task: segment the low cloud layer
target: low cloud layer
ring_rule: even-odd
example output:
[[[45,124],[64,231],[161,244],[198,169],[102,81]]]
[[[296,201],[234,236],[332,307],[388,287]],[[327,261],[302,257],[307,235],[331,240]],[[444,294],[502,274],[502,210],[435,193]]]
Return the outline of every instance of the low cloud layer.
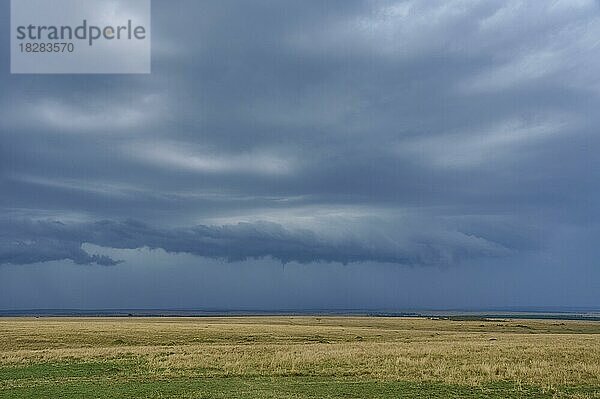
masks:
[[[382,222],[379,228],[367,227],[356,222],[344,226],[353,232],[331,231],[321,234],[308,229],[290,229],[274,223],[263,222],[216,226],[200,226],[184,229],[157,229],[136,221],[115,222],[107,221],[68,224],[48,221],[5,221],[0,222],[0,264],[28,264],[60,260],[70,260],[77,264],[117,265],[119,260],[100,255],[87,253],[82,247],[86,244],[115,249],[159,248],[171,253],[187,253],[204,257],[237,261],[265,258],[274,258],[284,263],[293,262],[305,263],[336,262],[345,264],[359,262],[376,262],[409,265],[451,265],[466,259],[481,257],[496,257],[508,255],[511,251],[502,245],[482,238],[457,231],[425,230],[423,225],[419,230],[410,231],[414,226],[400,226],[390,229]]]

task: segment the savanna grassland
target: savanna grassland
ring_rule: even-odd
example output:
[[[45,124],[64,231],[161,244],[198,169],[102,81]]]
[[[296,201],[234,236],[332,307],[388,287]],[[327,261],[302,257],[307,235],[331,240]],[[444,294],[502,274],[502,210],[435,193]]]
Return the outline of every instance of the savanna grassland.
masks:
[[[326,317],[231,317],[223,318],[0,318],[0,398],[422,398],[600,398],[600,323],[583,321],[529,320],[436,320],[409,318]]]

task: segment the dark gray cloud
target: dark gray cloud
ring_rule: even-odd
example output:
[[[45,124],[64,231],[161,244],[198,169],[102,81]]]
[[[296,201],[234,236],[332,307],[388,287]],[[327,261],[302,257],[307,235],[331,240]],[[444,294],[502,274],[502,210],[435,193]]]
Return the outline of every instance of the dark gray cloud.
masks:
[[[427,230],[422,225],[418,231],[402,231],[415,226],[399,226],[394,229],[384,226],[366,228],[364,224],[355,222],[345,227],[352,227],[352,234],[345,233],[338,228],[326,234],[317,234],[311,230],[298,228],[288,229],[278,224],[265,222],[217,226],[198,226],[186,229],[157,229],[136,221],[115,222],[109,221],[65,224],[60,222],[4,220],[0,224],[0,264],[28,264],[61,260],[70,260],[78,264],[116,265],[119,261],[106,256],[88,253],[81,247],[85,244],[118,249],[137,249],[141,248],[162,249],[170,253],[186,253],[211,258],[240,261],[270,257],[285,263],[337,262],[345,264],[359,262],[377,262],[410,265],[442,265],[453,264],[465,259],[505,256],[510,253],[509,249],[480,237],[455,231]]]
[[[175,1],[153,3],[153,73],[148,76],[9,76],[8,61],[1,63],[0,88],[0,210],[2,214],[2,263],[25,263],[66,260],[82,264],[111,264],[120,258],[90,253],[85,242],[107,248],[154,248],[232,260],[269,257],[285,262],[380,262],[419,265],[477,264],[528,268],[530,256],[535,256],[541,269],[546,261],[571,259],[572,273],[584,273],[583,256],[595,246],[593,233],[599,225],[600,137],[597,133],[600,101],[600,5],[594,0],[535,2],[516,0],[487,2],[394,0],[357,1]],[[8,31],[8,1],[0,3],[0,30]],[[578,256],[557,244],[577,237]],[[0,37],[0,58],[8,54],[8,34]]]

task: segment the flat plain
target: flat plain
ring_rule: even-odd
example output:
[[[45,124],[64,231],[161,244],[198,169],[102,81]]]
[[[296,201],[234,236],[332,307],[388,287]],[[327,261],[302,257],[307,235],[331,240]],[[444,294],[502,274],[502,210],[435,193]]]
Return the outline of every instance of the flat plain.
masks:
[[[212,317],[184,318],[0,318],[0,398],[544,398],[600,398],[600,322],[582,321],[493,319],[467,320],[438,320],[422,318],[351,317]]]

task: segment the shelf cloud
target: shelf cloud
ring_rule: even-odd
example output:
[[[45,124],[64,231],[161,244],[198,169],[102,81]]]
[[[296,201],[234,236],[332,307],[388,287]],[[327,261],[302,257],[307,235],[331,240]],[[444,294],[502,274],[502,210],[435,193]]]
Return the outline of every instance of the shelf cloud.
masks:
[[[3,232],[0,236],[0,264],[28,264],[60,260],[70,260],[77,264],[117,265],[120,261],[101,255],[87,253],[82,247],[85,243],[102,247],[121,249],[137,249],[141,248],[162,249],[171,253],[187,253],[204,257],[236,261],[271,257],[285,263],[293,262],[306,263],[336,262],[345,264],[360,262],[377,262],[416,266],[429,265],[451,265],[464,259],[483,257],[497,257],[509,255],[511,251],[502,245],[477,236],[454,231],[430,230],[404,231],[400,228],[373,230],[356,222],[344,226],[352,228],[353,234],[348,234],[343,231],[330,231],[323,234],[307,229],[295,228],[286,228],[279,224],[263,222],[216,226],[201,225],[184,229],[157,229],[136,221],[113,222],[109,221],[67,224],[48,221],[4,221],[0,223]]]

